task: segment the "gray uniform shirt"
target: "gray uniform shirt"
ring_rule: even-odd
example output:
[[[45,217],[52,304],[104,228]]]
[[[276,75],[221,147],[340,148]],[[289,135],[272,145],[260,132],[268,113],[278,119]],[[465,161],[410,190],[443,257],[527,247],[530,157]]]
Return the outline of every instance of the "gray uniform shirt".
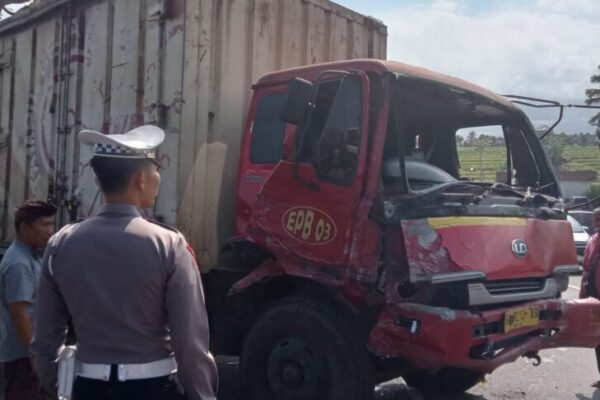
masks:
[[[24,346],[18,336],[10,314],[9,305],[18,302],[30,302],[29,313],[33,318],[33,304],[35,300],[35,289],[41,267],[41,258],[34,249],[16,239],[8,248],[0,263],[0,301],[1,305],[0,312],[1,316],[0,335],[0,361],[5,362],[22,358],[29,357],[29,349]]]
[[[88,363],[117,364],[146,363],[166,358],[174,354],[178,365],[178,378],[190,400],[204,400],[215,399],[217,380],[216,364],[209,350],[209,331],[201,280],[195,259],[183,235],[143,219],[134,205],[108,204],[102,207],[96,216],[82,222],[66,226],[51,238],[45,254],[38,288],[34,337],[31,348],[42,383],[46,390],[55,390],[57,376],[56,357],[65,340],[67,319],[71,316],[78,343],[77,360]]]

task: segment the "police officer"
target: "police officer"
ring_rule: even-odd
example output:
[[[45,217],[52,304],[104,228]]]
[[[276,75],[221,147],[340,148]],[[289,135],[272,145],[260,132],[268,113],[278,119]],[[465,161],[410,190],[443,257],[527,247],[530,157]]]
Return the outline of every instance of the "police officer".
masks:
[[[209,351],[209,331],[201,279],[193,253],[183,236],[175,230],[143,219],[138,209],[153,207],[160,181],[155,149],[165,139],[161,128],[145,125],[121,135],[107,135],[92,131],[82,131],[79,135],[81,142],[94,146],[91,164],[105,198],[105,203],[94,217],[65,227],[52,237],[46,250],[37,295],[36,321],[32,351],[43,389],[56,396],[57,368],[56,360],[65,342],[67,322],[70,316],[78,339],[72,399],[76,400],[113,399],[118,400],[181,399],[181,387],[189,400],[210,400],[216,398],[217,372],[215,361]]]

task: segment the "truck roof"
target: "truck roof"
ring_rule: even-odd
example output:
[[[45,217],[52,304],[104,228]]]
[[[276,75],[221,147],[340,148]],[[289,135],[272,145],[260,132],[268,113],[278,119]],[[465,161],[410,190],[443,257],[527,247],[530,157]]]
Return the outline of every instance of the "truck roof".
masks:
[[[480,86],[461,79],[426,69],[399,62],[374,59],[358,59],[323,63],[307,66],[290,68],[273,72],[266,75],[259,79],[255,86],[269,86],[284,83],[295,77],[303,77],[307,79],[316,79],[318,74],[325,70],[344,70],[353,69],[367,72],[371,71],[376,72],[389,72],[441,83],[450,86],[477,94],[488,99],[501,104],[511,109],[516,109],[512,102],[505,98],[491,91]]]

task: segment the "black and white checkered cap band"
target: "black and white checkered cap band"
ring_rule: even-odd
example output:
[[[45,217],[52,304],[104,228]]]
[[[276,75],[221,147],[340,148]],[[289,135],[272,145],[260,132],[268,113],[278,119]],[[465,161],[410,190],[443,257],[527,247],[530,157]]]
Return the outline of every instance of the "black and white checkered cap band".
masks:
[[[103,156],[107,156],[127,158],[155,158],[155,149],[133,149],[118,145],[110,144],[94,144],[94,154]]]

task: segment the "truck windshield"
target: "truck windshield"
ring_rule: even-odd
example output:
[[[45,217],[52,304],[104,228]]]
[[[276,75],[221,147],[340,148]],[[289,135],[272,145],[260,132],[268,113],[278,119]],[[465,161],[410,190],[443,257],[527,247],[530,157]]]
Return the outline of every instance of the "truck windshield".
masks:
[[[412,192],[430,191],[440,185],[452,187],[454,191],[483,191],[492,186],[502,186],[501,194],[505,196],[517,196],[528,191],[538,192],[557,197],[559,193],[552,173],[538,140],[525,115],[516,110],[482,96],[429,81],[402,79],[398,79],[399,91],[394,108],[397,112],[390,114],[382,165],[382,180],[385,190],[395,191],[404,184],[405,190]],[[467,184],[447,185],[452,181],[471,183]],[[393,119],[398,118],[397,125]]]

